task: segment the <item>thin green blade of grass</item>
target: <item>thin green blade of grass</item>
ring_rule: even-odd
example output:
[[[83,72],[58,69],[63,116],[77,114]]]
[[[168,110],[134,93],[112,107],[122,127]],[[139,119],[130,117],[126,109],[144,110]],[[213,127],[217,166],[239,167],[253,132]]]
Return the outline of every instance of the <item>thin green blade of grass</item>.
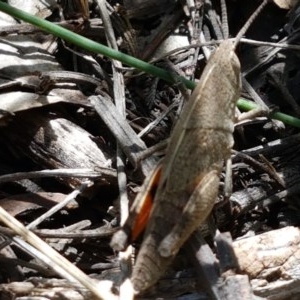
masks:
[[[174,74],[146,62],[110,48],[106,46],[84,37],[60,26],[25,12],[0,1],[0,11],[8,14],[13,17],[29,23],[42,29],[47,32],[52,34],[83,49],[120,61],[126,65],[160,78],[170,83],[183,82],[188,89],[194,89],[196,85],[195,82],[188,80],[181,76],[175,76]],[[278,112],[271,115],[272,118],[277,119],[289,125],[300,128],[300,119]],[[250,101],[243,99],[239,99],[237,105],[242,110],[248,110],[258,108],[258,105]]]
[[[280,112],[275,112],[270,114],[270,118],[274,119],[279,120],[288,125],[289,125],[300,128],[300,119]],[[238,101],[238,105],[241,110],[245,111],[249,111],[257,108],[259,106],[258,105],[251,101],[241,98]]]

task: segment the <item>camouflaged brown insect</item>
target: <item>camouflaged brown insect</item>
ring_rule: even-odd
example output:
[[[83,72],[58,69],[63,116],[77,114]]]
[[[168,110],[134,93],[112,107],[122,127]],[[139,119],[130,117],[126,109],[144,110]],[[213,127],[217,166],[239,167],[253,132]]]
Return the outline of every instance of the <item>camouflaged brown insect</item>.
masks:
[[[236,44],[225,39],[210,57],[199,82],[182,112],[172,133],[167,152],[162,164],[161,176],[149,220],[133,271],[131,278],[135,291],[140,292],[152,286],[164,273],[182,246],[199,225],[203,223],[212,210],[218,194],[219,178],[224,161],[230,157],[230,152],[234,142],[233,137],[235,110],[236,104],[241,92],[241,85],[240,62],[235,53]],[[112,241],[112,245],[118,247],[118,232]],[[256,12],[257,14],[268,1],[264,1]]]

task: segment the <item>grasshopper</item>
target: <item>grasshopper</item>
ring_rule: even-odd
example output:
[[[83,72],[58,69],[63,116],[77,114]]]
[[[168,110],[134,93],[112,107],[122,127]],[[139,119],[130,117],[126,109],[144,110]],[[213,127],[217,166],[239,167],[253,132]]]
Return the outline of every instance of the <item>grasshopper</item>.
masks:
[[[155,171],[150,179],[146,180],[143,193],[137,196],[137,200],[145,197],[144,193],[151,191],[151,184],[158,183],[153,205],[143,239],[132,274],[131,279],[134,289],[138,293],[143,291],[152,286],[166,270],[182,246],[198,226],[202,224],[211,212],[218,194],[220,174],[224,161],[230,158],[230,152],[234,142],[233,138],[235,111],[236,104],[241,92],[241,83],[240,62],[235,53],[237,42],[246,30],[244,26],[235,43],[228,40],[222,42],[209,59],[198,84],[184,108],[174,128],[161,169]],[[111,244],[116,250],[122,250],[128,239],[128,227],[133,221],[137,214],[136,210],[140,209],[139,201],[136,201],[133,206],[129,220],[121,230],[113,238]],[[253,20],[268,1],[264,0],[247,24]]]

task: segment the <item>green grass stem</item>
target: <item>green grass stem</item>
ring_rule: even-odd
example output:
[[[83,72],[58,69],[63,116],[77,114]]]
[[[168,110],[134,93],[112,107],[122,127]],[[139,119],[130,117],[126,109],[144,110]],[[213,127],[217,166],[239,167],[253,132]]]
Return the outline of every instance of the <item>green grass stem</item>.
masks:
[[[60,26],[25,12],[0,1],[0,11],[8,14],[13,17],[36,26],[51,34],[60,38],[81,48],[95,53],[100,54],[119,61],[126,65],[147,73],[160,78],[170,83],[183,82],[188,89],[195,89],[196,83],[180,76],[174,76],[174,74],[146,62],[110,48],[73,32]],[[285,123],[300,128],[300,119],[278,112],[271,115],[272,118],[280,120]],[[238,106],[241,110],[249,110],[259,107],[254,103],[244,99],[239,99]]]

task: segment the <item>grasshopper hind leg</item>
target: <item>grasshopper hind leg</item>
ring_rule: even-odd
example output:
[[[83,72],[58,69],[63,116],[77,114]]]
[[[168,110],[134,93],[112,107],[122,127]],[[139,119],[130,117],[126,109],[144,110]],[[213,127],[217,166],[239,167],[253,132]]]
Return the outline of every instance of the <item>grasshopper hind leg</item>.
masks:
[[[184,208],[183,213],[179,220],[177,220],[176,224],[171,231],[161,242],[158,249],[159,252],[162,257],[168,257],[175,254],[178,250],[197,227],[207,218],[211,211],[214,205],[216,198],[218,194],[219,176],[219,172],[216,170],[212,170],[206,174],[198,184],[189,199],[189,200]]]

